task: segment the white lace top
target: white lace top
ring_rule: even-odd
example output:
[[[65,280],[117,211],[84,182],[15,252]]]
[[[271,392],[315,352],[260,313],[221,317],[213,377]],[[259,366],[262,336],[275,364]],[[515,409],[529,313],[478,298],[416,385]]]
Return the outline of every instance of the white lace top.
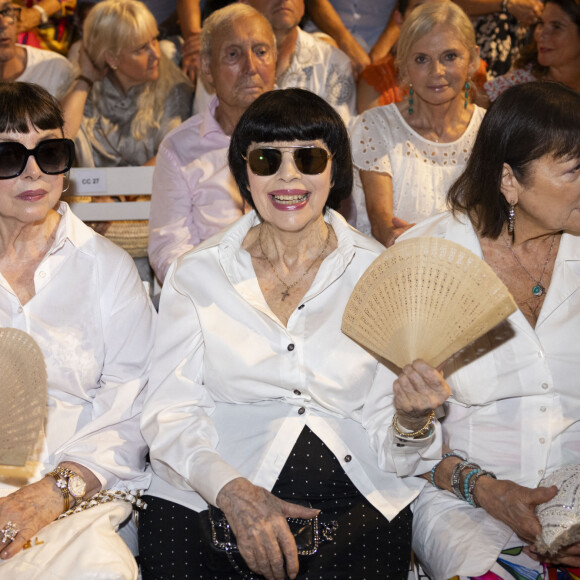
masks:
[[[466,130],[459,140],[449,143],[436,143],[425,139],[407,124],[395,104],[391,104],[371,109],[363,113],[354,121],[351,138],[354,164],[359,170],[380,172],[391,175],[393,182],[393,205],[394,215],[410,222],[417,222],[447,209],[446,202],[447,191],[464,169],[485,112],[482,108],[476,106]]]

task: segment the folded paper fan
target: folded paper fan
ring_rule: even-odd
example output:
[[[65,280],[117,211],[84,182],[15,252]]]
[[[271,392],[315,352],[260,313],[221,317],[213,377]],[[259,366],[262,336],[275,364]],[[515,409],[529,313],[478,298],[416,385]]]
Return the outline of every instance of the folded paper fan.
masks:
[[[11,467],[23,467],[31,456],[35,446],[43,429],[47,405],[47,376],[43,354],[34,339],[25,332],[11,328],[0,328],[0,399],[1,403],[0,408],[0,476],[9,477],[17,473]]]
[[[547,487],[554,485],[558,487],[558,492],[552,500],[538,505],[535,510],[542,528],[541,536],[537,540],[536,545],[541,553],[555,554],[562,548],[580,541],[580,465],[568,465],[555,471],[540,482],[540,486]]]
[[[420,357],[434,368],[509,316],[517,307],[510,293],[488,264],[461,245],[439,238],[419,237],[397,243],[382,254],[370,265],[355,287],[347,304],[342,321],[342,331],[367,349],[401,367]]]

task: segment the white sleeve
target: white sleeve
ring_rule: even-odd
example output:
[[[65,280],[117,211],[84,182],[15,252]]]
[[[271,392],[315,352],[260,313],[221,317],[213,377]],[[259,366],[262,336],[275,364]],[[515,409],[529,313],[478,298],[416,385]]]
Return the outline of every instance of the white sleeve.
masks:
[[[202,330],[194,302],[182,283],[178,260],[170,269],[162,291],[158,327],[154,351],[152,372],[141,423],[142,432],[150,448],[150,458],[153,469],[158,475],[178,489],[195,490],[209,503],[215,505],[217,494],[225,484],[241,475],[221,458],[217,451],[218,435],[211,417],[215,407],[211,394],[204,384],[203,365],[205,347]]]
[[[103,279],[103,287],[100,295],[105,357],[101,371],[100,384],[92,401],[90,421],[55,453],[57,464],[64,460],[77,462],[92,470],[105,488],[143,489],[148,486],[150,477],[144,473],[147,448],[140,431],[140,414],[149,373],[154,334],[155,312],[131,258],[125,252],[109,279]]]

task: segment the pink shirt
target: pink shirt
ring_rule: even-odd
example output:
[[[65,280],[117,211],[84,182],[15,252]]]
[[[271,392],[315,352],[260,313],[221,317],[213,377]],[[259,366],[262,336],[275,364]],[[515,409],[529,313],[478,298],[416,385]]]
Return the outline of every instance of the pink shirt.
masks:
[[[218,102],[217,96],[211,102],[207,110],[190,118],[166,136],[159,149],[154,173],[149,226],[149,260],[158,278],[162,283],[171,263],[178,257],[236,220],[244,214],[244,203],[228,166],[227,156],[230,139],[222,130],[214,117]]]

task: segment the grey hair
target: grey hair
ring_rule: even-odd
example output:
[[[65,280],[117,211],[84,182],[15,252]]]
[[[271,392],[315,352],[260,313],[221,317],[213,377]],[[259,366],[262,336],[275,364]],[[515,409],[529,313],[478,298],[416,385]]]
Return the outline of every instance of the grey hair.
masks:
[[[220,30],[230,28],[236,20],[243,19],[258,18],[263,20],[267,25],[268,30],[271,31],[272,39],[272,48],[276,57],[276,38],[269,22],[264,15],[249,5],[239,2],[236,2],[214,12],[204,21],[201,34],[201,60],[209,63],[212,55],[212,50],[211,41]]]

